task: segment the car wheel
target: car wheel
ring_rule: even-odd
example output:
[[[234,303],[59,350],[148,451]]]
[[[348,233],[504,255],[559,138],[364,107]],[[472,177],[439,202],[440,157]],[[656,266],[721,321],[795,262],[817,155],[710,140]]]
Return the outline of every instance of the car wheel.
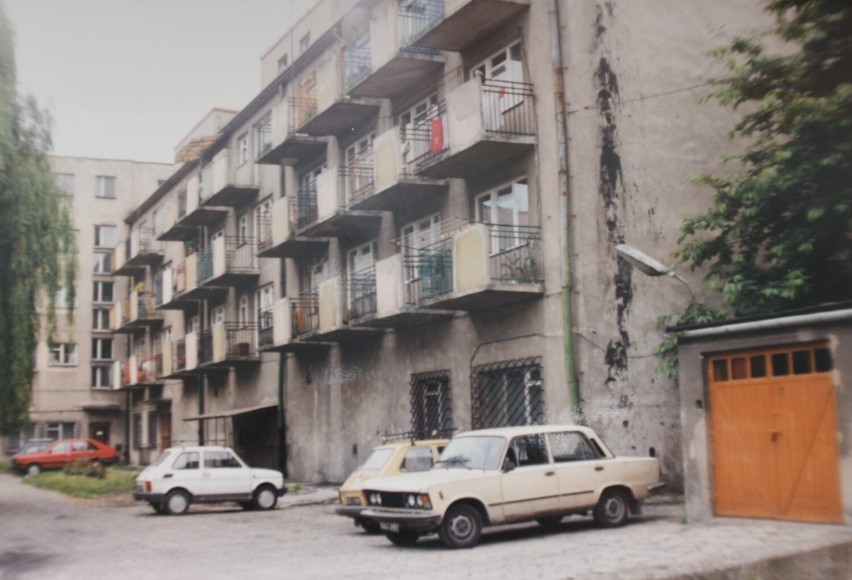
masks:
[[[277,504],[278,497],[273,487],[267,485],[263,485],[255,490],[252,503],[254,508],[260,510],[266,510],[273,509]]]
[[[450,508],[445,515],[439,531],[439,537],[445,546],[452,549],[465,548],[472,548],[478,543],[481,536],[483,526],[480,514],[474,507],[466,504],[459,504]]]
[[[624,490],[618,489],[608,489],[602,495],[593,512],[594,518],[597,524],[604,527],[617,527],[623,525],[627,521],[629,513],[629,499],[627,494]]]
[[[557,527],[563,519],[562,516],[549,516],[547,517],[537,518],[536,520],[539,525],[547,529],[552,529]]]
[[[42,470],[41,466],[38,464],[34,463],[29,465],[26,469],[26,474],[29,475],[38,475]]]
[[[370,534],[376,534],[380,533],[381,529],[379,523],[371,520],[361,519],[357,519],[356,521],[360,527],[364,529],[364,531]]]
[[[172,490],[166,497],[164,501],[164,511],[170,515],[182,515],[187,512],[191,502],[190,497],[184,490]]]
[[[407,530],[408,531],[394,532],[387,532],[385,535],[395,546],[410,546],[417,542],[420,536],[418,532]]]

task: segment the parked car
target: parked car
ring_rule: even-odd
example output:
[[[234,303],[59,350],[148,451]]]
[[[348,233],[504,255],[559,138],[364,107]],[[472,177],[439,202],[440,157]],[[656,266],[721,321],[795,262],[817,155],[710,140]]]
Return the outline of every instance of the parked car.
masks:
[[[659,461],[651,457],[616,457],[592,429],[576,426],[524,426],[472,431],[455,436],[445,448],[435,466],[428,472],[371,481],[365,488],[369,508],[359,516],[376,522],[391,542],[397,545],[413,544],[422,535],[437,532],[442,543],[449,548],[470,548],[478,544],[484,526],[534,520],[545,526],[555,526],[566,515],[592,512],[597,523],[606,527],[620,526],[626,522],[630,512],[637,512],[640,502],[665,484],[661,481]]]
[[[78,460],[85,460],[93,464],[111,465],[119,460],[119,453],[112,447],[94,439],[61,439],[50,443],[46,448],[33,452],[14,456],[11,461],[12,465],[19,471],[31,475],[35,475],[46,469],[61,469]]]
[[[134,496],[135,500],[148,502],[156,512],[177,515],[185,514],[192,503],[236,502],[245,509],[269,510],[275,508],[279,497],[286,493],[283,474],[277,470],[249,467],[231,448],[219,446],[184,446],[165,449],[151,465],[147,466],[137,478]]]
[[[355,524],[360,526],[367,532],[376,533],[380,531],[378,523],[358,517],[367,506],[366,496],[363,491],[363,486],[374,479],[424,471],[430,469],[449,440],[443,439],[418,440],[406,438],[395,441],[388,441],[374,448],[364,463],[351,473],[339,489],[339,494],[341,506],[336,509],[337,514],[352,518]]]
[[[13,458],[41,451],[47,448],[55,440],[49,439],[32,439],[22,444],[13,454]]]

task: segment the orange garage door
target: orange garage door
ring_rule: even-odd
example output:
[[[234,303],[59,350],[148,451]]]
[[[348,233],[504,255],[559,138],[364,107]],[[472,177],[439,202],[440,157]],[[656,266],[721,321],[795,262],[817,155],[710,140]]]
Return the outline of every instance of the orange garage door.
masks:
[[[842,507],[839,478],[836,401],[832,379],[831,355],[827,346],[819,344],[714,356],[709,359],[711,433],[713,450],[714,502],[716,515],[838,523],[842,523]]]

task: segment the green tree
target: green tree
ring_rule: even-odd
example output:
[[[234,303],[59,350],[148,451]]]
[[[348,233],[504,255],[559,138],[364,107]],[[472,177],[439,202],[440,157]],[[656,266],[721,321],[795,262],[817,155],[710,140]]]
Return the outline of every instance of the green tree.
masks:
[[[695,268],[707,267],[706,281],[722,291],[729,315],[747,315],[851,298],[852,283],[852,67],[852,3],[848,0],[769,0],[765,10],[776,19],[771,36],[735,37],[729,45],[712,53],[725,67],[726,74],[712,80],[714,97],[722,106],[745,110],[731,132],[732,139],[745,144],[740,153],[725,159],[738,165],[735,175],[701,175],[697,181],[715,189],[715,199],[705,214],[687,217],[683,223],[676,257]]]
[[[30,404],[35,352],[43,312],[51,331],[55,324],[54,296],[62,288],[68,288],[67,299],[73,305],[76,268],[76,241],[68,200],[55,183],[47,158],[51,146],[49,117],[35,105],[34,100],[19,98],[16,87],[13,43],[10,24],[0,2],[0,370],[0,433],[12,433],[26,421]]]

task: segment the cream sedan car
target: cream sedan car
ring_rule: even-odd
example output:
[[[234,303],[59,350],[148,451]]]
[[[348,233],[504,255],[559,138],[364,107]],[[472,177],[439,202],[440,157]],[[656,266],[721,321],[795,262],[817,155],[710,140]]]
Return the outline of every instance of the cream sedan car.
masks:
[[[544,526],[554,526],[566,515],[592,512],[597,523],[611,528],[626,523],[630,512],[637,512],[639,503],[665,484],[661,481],[659,461],[651,457],[616,457],[591,429],[577,426],[522,426],[472,431],[455,436],[443,451],[439,460],[430,471],[372,481],[365,488],[369,509],[361,512],[360,517],[374,521],[395,545],[411,545],[422,535],[436,532],[447,548],[471,548],[479,542],[483,527],[535,519]]]

